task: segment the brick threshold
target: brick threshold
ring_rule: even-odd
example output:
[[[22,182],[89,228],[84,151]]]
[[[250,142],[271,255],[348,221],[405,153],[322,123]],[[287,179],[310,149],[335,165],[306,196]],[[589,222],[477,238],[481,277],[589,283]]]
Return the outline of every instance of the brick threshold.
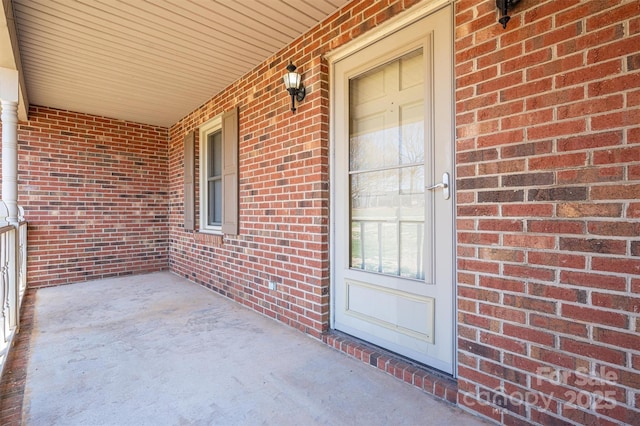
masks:
[[[457,395],[458,391],[457,380],[443,373],[420,364],[415,363],[399,355],[368,343],[354,337],[335,330],[332,330],[322,335],[323,342],[335,349],[349,356],[366,363],[424,391],[429,394],[450,404],[457,405]]]
[[[36,289],[28,288],[24,296],[21,307],[20,325],[18,333],[15,337],[7,358],[2,377],[0,381],[0,424],[4,426],[17,426],[22,424],[22,413],[29,355],[31,337],[32,333],[34,317],[34,309],[36,297]]]

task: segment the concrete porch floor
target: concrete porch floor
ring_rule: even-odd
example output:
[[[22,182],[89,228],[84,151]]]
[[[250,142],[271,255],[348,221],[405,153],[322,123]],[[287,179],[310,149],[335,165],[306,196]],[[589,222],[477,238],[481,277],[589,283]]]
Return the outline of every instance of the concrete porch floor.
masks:
[[[483,425],[483,421],[443,402],[381,371],[350,358],[326,345],[284,325],[258,314],[171,273],[163,272],[40,289],[36,294],[21,421],[27,425],[400,425]]]

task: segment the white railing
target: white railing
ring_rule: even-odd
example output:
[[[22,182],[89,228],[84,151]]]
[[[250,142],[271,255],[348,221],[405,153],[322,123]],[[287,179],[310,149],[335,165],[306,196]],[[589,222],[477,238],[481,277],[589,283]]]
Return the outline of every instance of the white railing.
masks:
[[[9,350],[19,325],[19,316],[21,303],[26,291],[27,279],[26,271],[27,251],[27,221],[21,221],[15,225],[9,224],[0,227],[0,299],[1,303],[0,318],[2,325],[0,329],[0,373],[4,369]]]
[[[18,233],[18,280],[19,302],[19,307],[20,307],[26,291],[27,283],[27,229],[28,225],[26,221],[23,220],[19,222]]]

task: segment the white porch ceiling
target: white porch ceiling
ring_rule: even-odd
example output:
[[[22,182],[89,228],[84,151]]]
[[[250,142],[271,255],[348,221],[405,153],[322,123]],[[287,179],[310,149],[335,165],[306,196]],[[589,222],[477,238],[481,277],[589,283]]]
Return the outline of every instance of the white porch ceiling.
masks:
[[[199,106],[345,4],[348,0],[12,0],[19,48],[29,102],[33,104],[168,127]]]

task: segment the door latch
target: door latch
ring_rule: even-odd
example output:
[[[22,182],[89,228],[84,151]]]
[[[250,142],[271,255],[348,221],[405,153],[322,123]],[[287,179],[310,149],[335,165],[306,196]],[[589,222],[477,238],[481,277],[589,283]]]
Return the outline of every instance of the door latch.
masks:
[[[443,192],[443,196],[446,201],[450,198],[450,179],[449,174],[448,172],[444,172],[442,176],[442,182],[426,187],[425,190],[434,190],[440,188],[442,188]]]

